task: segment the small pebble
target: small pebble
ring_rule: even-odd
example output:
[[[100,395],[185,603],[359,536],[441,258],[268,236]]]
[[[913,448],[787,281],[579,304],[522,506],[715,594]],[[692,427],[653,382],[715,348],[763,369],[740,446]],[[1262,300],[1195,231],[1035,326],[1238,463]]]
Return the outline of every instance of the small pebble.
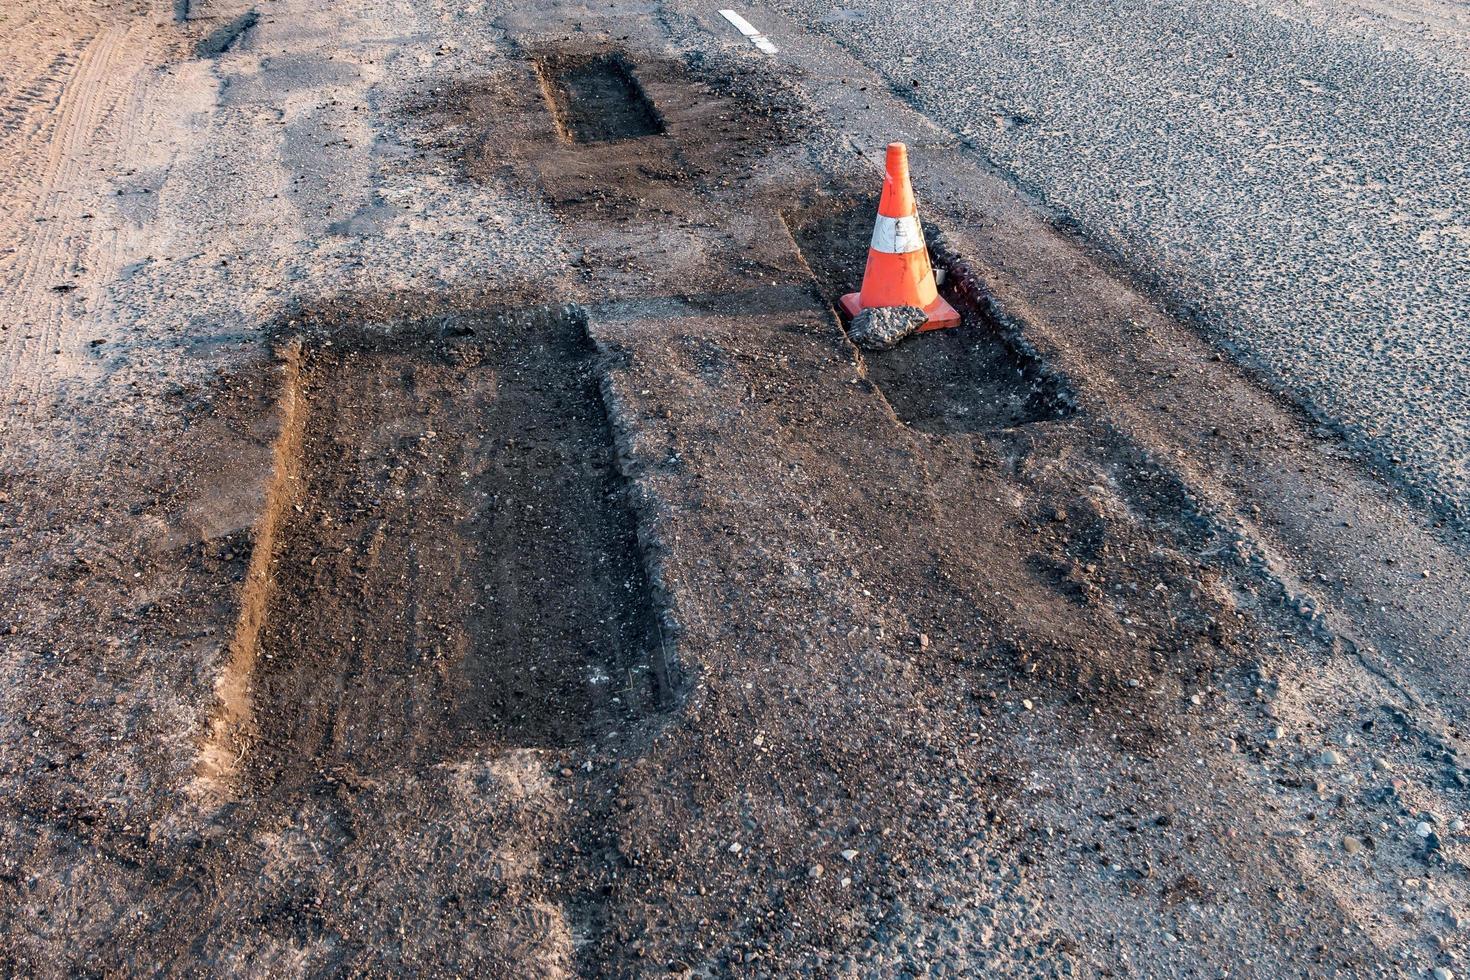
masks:
[[[817,879],[822,877],[825,872],[824,866],[819,863],[811,866],[808,871],[808,877],[812,879]]]
[[[1452,971],[1444,967],[1435,967],[1432,972],[1433,980],[1454,980],[1454,975]]]
[[[1349,854],[1355,854],[1362,850],[1362,843],[1358,838],[1351,836],[1345,836],[1342,841],[1342,847],[1345,852]]]
[[[730,844],[727,850],[732,854],[736,854],[740,853],[742,849],[742,844],[735,842]]]
[[[1449,828],[1453,833],[1460,833],[1464,832],[1466,825],[1463,819],[1457,817],[1450,821]]]
[[[1427,821],[1419,821],[1415,828],[1416,834],[1422,838],[1428,838],[1434,832],[1432,827]]]
[[[1334,766],[1342,764],[1344,760],[1343,756],[1335,750],[1329,748],[1320,755],[1319,760],[1323,765]]]
[[[848,862],[850,863],[854,861],[858,853],[858,851],[854,849],[846,849],[841,852],[841,856]]]

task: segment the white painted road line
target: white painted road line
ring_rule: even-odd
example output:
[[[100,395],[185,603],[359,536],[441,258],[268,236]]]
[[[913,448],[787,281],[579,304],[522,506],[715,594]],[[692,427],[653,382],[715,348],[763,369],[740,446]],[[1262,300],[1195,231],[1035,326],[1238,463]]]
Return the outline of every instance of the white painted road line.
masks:
[[[718,12],[728,21],[758,49],[769,55],[777,54],[779,50],[770,40],[736,11],[727,9],[722,9]]]

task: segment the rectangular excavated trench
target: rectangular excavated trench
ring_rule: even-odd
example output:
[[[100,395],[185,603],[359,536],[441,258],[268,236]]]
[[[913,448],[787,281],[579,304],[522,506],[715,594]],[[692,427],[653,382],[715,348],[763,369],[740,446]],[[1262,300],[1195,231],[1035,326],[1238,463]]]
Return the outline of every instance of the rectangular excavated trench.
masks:
[[[546,95],[561,132],[569,139],[581,143],[606,143],[660,134],[665,131],[661,118],[624,58],[615,52],[591,55],[549,55],[537,60],[537,65]]]
[[[863,351],[868,373],[902,422],[916,429],[932,433],[991,432],[1068,418],[1074,413],[1064,385],[1035,355],[1023,349],[989,323],[970,299],[947,288],[942,290],[964,317],[960,327],[915,334],[888,351]],[[835,307],[839,296],[859,289],[877,205],[877,199],[835,197],[786,218],[788,226],[824,297]]]
[[[670,703],[670,669],[596,376],[595,355],[580,315],[544,310],[444,315],[379,333],[345,328],[291,349],[276,488],[245,589],[244,613],[221,690],[223,705],[204,755],[206,777],[246,776],[253,784],[299,786],[337,768],[363,773],[425,765],[473,745],[564,746],[634,722]]]

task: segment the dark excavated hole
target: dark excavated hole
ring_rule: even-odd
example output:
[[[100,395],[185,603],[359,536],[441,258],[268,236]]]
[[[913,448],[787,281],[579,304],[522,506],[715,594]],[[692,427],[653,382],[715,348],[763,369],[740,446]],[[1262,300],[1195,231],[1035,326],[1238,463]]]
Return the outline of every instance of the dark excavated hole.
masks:
[[[646,579],[582,316],[559,310],[452,313],[373,330],[344,321],[306,341],[300,355],[300,461],[271,555],[271,586],[251,679],[255,749],[249,766],[257,781],[300,786],[333,769],[369,773],[433,762],[468,745],[565,746],[628,725],[671,704],[669,656]]]
[[[538,42],[496,79],[459,77],[401,104],[422,146],[457,160],[468,179],[499,184],[507,181],[520,192],[539,196],[557,210],[581,218],[620,222],[624,232],[673,216],[703,214],[710,205],[701,192],[719,192],[759,169],[758,162],[794,142],[810,124],[806,107],[792,88],[739,60],[691,58],[686,61],[620,52],[585,39]],[[568,90],[556,78],[598,63],[614,103],[634,97],[633,121],[616,122],[626,105],[611,116],[596,105],[568,120]],[[608,142],[581,142],[583,138],[599,138],[598,133],[663,134]],[[578,137],[578,127],[597,130]]]
[[[625,59],[618,54],[603,54],[587,58],[567,59],[561,56],[544,57],[538,63],[552,109],[564,133],[574,141],[582,143],[614,142],[664,133],[663,122]]]
[[[915,428],[936,433],[993,431],[1067,418],[1074,414],[1061,382],[1036,356],[1009,339],[984,316],[971,297],[946,286],[942,291],[964,318],[961,327],[915,334],[890,351],[864,352],[870,378],[878,385],[901,420]],[[788,218],[792,233],[827,300],[835,305],[840,295],[860,288],[877,203],[876,198],[859,200],[835,199]]]

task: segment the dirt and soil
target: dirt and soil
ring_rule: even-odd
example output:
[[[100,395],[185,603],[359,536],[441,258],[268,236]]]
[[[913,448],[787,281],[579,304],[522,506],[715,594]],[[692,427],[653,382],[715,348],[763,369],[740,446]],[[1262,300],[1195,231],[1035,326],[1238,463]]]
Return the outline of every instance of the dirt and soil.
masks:
[[[123,974],[618,976],[1154,976],[1419,975],[1455,967],[1464,950],[1465,865],[1464,542],[1065,236],[955,143],[818,41],[774,62],[682,5],[434,4],[83,4],[67,26],[36,4],[0,22],[6,49],[30,52],[4,78],[19,138],[0,156],[13,248],[1,257],[7,417],[0,520],[0,745],[0,962],[14,975]],[[910,140],[931,240],[962,327],[918,334],[888,351],[859,351],[832,307],[861,268],[878,186],[870,160],[890,135]]]

